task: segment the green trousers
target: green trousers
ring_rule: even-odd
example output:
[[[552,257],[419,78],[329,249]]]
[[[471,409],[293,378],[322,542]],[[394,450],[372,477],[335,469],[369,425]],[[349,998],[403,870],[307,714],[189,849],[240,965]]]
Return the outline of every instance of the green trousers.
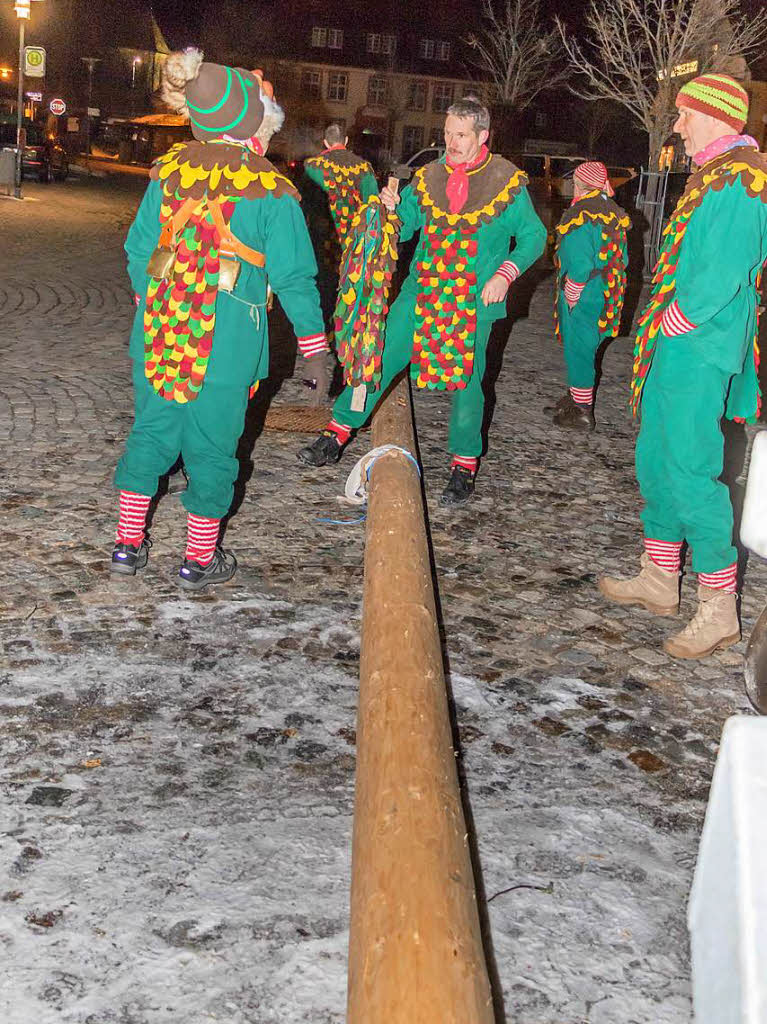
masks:
[[[160,398],[145,377],[143,359],[134,359],[133,376],[135,403],[134,425],[127,439],[125,451],[117,466],[114,483],[118,489],[153,496],[157,491],[159,479],[182,456],[189,484],[181,499],[188,512],[208,518],[219,519],[229,511],[233,496],[233,486],[239,471],[239,463],[235,456],[239,438],[242,434],[249,390],[241,384],[228,386],[218,381],[206,379],[198,398],[184,405]]]
[[[579,300],[571,311],[566,303],[563,292],[559,292],[557,308],[566,366],[568,387],[589,388],[594,386],[596,377],[595,358],[602,340],[599,332],[598,321],[604,303],[602,279],[598,278],[588,283]]]
[[[352,411],[351,404],[353,389],[347,386],[334,403],[333,418],[339,423],[355,429],[365,425],[390,382],[411,361],[415,323],[415,301],[413,295],[403,291],[392,306],[387,320],[386,337],[382,359],[382,376],[380,390],[367,393],[364,409],[360,412]],[[477,324],[473,373],[465,389],[453,392],[448,437],[448,449],[452,454],[468,457],[479,457],[482,452],[482,426],[484,414],[484,394],[482,384],[486,363],[487,345],[493,322],[480,320]]]
[[[641,426],[636,448],[636,471],[644,506],[641,517],[646,538],[675,542],[687,540],[692,552],[692,569],[697,572],[712,573],[731,565],[738,558],[733,542],[733,513],[728,489],[719,479],[723,470],[724,440],[720,425],[732,374],[702,361],[696,340],[682,337],[669,339],[659,334],[656,352],[644,387],[641,409]]]

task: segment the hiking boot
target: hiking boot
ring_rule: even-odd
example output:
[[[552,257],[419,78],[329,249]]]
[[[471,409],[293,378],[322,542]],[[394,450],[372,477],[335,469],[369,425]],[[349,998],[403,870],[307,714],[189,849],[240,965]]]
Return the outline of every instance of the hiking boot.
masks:
[[[332,431],[324,429],[312,444],[300,450],[297,454],[298,459],[312,466],[323,466],[329,463],[334,464],[339,461],[344,447],[339,441],[337,435]]]
[[[736,595],[722,590],[699,585],[698,590],[698,608],[696,614],[684,629],[665,640],[663,647],[666,653],[674,657],[688,659],[704,658],[719,649],[724,649],[738,642],[741,636],[736,604]]]
[[[553,419],[554,424],[560,427],[572,429],[583,432],[592,432],[595,428],[595,420],[593,412],[593,405],[583,405],[575,402],[569,392],[561,406],[554,412]]]
[[[440,505],[454,505],[462,503],[471,498],[474,494],[476,473],[462,466],[454,466],[449,480],[440,498]]]
[[[116,542],[112,553],[110,571],[115,574],[130,576],[134,576],[138,570],[142,569],[146,566],[148,559],[148,552],[151,542],[145,537],[139,545],[134,545],[122,542]]]
[[[197,562],[189,559],[185,559],[178,571],[178,584],[182,589],[192,591],[199,590],[209,585],[224,583],[233,577],[237,568],[237,561],[234,554],[217,546],[212,561],[204,566]]]
[[[610,600],[621,605],[639,605],[656,615],[669,616],[677,614],[679,606],[679,575],[677,571],[668,572],[653,562],[645,551],[641,556],[640,561],[641,569],[638,575],[626,580],[604,577],[599,579],[598,586],[601,593]]]
[[[543,408],[544,413],[551,414],[556,413],[564,407],[571,398],[569,391],[566,391],[564,395],[554,404],[545,405]]]

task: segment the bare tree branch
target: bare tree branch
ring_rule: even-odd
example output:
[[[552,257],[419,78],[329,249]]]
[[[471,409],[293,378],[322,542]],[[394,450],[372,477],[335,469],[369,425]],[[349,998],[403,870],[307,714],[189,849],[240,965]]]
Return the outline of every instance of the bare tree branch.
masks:
[[[546,31],[540,19],[539,0],[482,0],[482,13],[486,24],[481,34],[469,36],[466,41],[476,54],[473,64],[488,76],[491,87],[492,99],[520,111],[528,107],[541,91],[563,83],[567,73],[564,63],[564,48],[556,30]]]
[[[567,84],[573,93],[587,100],[612,100],[622,105],[650,135],[650,161],[654,162],[675,118],[674,98],[680,84],[676,69],[689,62],[696,61],[699,74],[708,70],[728,71],[738,77],[746,73],[745,59],[767,42],[767,11],[748,18],[741,11],[738,0],[615,0],[608,6],[597,0],[593,0],[585,19],[586,37],[581,41],[572,36],[559,17],[556,22],[562,47],[577,78]]]

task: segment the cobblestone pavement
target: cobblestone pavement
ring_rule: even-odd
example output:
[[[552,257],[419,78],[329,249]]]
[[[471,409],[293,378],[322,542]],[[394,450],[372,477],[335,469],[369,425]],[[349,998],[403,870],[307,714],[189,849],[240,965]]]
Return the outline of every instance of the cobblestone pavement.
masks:
[[[171,579],[183,545],[184,517],[175,497],[164,497],[155,513],[151,564],[136,582],[114,583],[106,571],[115,520],[111,475],[131,418],[126,348],[131,308],[120,247],[143,183],[115,179],[27,189],[34,202],[0,202],[4,253],[0,274],[1,604],[0,731],[3,801],[0,816],[0,1014],[5,1024],[195,1024],[215,1020],[239,1024],[336,1024],[344,1019],[345,961],[364,527],[321,523],[346,512],[336,502],[350,458],[331,470],[309,470],[294,459],[299,437],[270,432],[257,437],[247,493],[226,534],[243,567],[230,587],[192,599],[181,598]],[[456,513],[436,505],[445,476],[446,401],[418,394],[416,404],[454,707],[487,907],[500,1019],[520,1024],[676,1024],[690,1020],[686,901],[718,738],[727,715],[744,712],[740,645],[697,666],[667,659],[659,644],[673,623],[603,604],[593,584],[598,571],[630,571],[638,554],[638,496],[632,472],[633,427],[626,410],[630,344],[619,340],[606,355],[598,408],[599,431],[585,440],[553,432],[541,408],[563,388],[559,353],[550,338],[550,282],[538,281],[528,316],[514,319],[498,383],[490,450],[482,466],[476,501]],[[746,575],[743,619],[746,636],[764,601],[765,567],[752,561]],[[299,398],[289,346],[276,352],[278,401]],[[686,580],[683,612],[692,610],[693,585]],[[352,446],[361,455],[370,439],[363,433]],[[260,412],[255,408],[248,436],[257,435]]]

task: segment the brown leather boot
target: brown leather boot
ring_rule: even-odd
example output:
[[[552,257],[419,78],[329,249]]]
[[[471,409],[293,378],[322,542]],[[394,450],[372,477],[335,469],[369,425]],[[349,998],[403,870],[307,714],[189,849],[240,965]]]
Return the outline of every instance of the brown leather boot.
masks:
[[[589,432],[595,430],[595,420],[593,412],[593,405],[583,405],[575,402],[569,392],[560,408],[554,412],[553,419],[554,424],[560,427],[572,429],[584,432]]]
[[[699,585],[698,590],[698,608],[696,614],[683,630],[667,639],[663,645],[665,652],[674,657],[689,659],[696,659],[706,657],[718,649],[724,649],[738,642],[741,637],[736,604],[736,595],[722,590]]]
[[[679,606],[679,572],[668,572],[653,562],[645,552],[641,556],[640,561],[641,569],[638,575],[626,580],[604,577],[599,579],[598,586],[601,593],[610,600],[623,605],[640,605],[654,614],[669,616],[677,614]]]

